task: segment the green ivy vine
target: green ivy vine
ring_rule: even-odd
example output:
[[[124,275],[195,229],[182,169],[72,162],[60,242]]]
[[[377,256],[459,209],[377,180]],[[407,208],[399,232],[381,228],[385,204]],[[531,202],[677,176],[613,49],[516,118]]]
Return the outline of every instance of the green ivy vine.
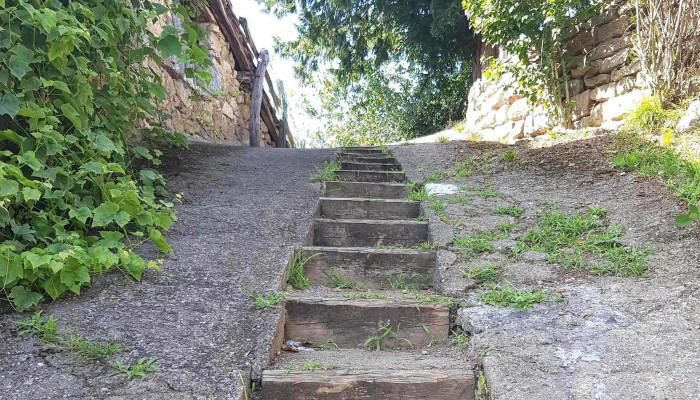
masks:
[[[201,68],[210,65],[205,47],[199,44],[206,32],[190,20],[187,8],[177,4],[166,6],[146,0],[109,1],[99,0],[0,0],[0,296],[10,300],[17,309],[24,310],[39,303],[46,294],[54,300],[67,291],[80,294],[81,288],[90,283],[91,275],[117,269],[139,281],[145,268],[158,268],[158,262],[145,260],[134,252],[135,247],[149,240],[164,254],[172,251],[163,235],[175,218],[162,175],[150,167],[160,164],[157,144],[187,145],[183,135],[164,129],[163,122],[167,117],[157,107],[168,96],[153,68],[167,60],[187,65],[186,76],[208,82],[210,75]],[[174,22],[155,35],[154,23],[164,20]]]

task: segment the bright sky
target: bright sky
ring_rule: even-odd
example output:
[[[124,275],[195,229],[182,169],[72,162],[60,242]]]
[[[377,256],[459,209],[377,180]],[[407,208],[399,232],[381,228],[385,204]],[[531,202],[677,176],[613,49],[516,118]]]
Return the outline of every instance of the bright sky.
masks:
[[[289,106],[288,110],[291,130],[298,146],[302,140],[307,139],[309,132],[319,127],[319,122],[312,119],[305,113],[302,103],[305,97],[312,101],[316,98],[313,88],[302,88],[299,81],[294,75],[294,61],[290,59],[284,59],[274,52],[274,38],[278,37],[284,41],[288,41],[296,39],[298,35],[295,25],[299,19],[294,15],[289,15],[281,19],[264,11],[264,7],[255,0],[230,0],[234,11],[238,17],[243,17],[247,19],[251,34],[258,50],[267,49],[270,53],[270,75],[273,81],[282,80],[284,84]]]

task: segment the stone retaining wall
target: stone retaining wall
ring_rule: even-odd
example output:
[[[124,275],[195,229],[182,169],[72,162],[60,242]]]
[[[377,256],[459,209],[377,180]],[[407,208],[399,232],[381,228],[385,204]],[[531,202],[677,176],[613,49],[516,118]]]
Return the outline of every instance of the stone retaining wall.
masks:
[[[205,90],[197,83],[185,76],[185,66],[166,60],[163,67],[155,67],[162,79],[162,83],[169,95],[159,107],[166,113],[172,115],[172,119],[164,121],[165,127],[182,133],[191,139],[238,145],[249,145],[249,119],[250,91],[242,90],[237,79],[236,63],[226,40],[209,8],[204,6],[198,20],[200,25],[208,34],[206,44],[212,64],[207,70],[212,76],[210,86]],[[167,25],[177,26],[178,22],[171,17],[159,21],[151,28],[154,34],[159,35],[163,27]],[[275,146],[265,124],[261,124],[260,146]]]
[[[634,9],[624,0],[606,9],[599,15],[571,29],[567,46],[568,53],[575,59],[569,65],[568,84],[571,101],[571,126],[576,129],[599,127],[617,127],[628,111],[641,99],[651,95],[651,91],[646,88],[640,73],[640,64],[633,53],[633,28],[630,22],[630,14]],[[504,74],[494,80],[482,79],[474,83],[469,94],[466,127],[482,140],[494,140],[508,142],[545,133],[555,125],[550,113],[541,105],[533,105],[526,99],[515,94],[516,83],[512,75]],[[512,62],[507,55],[501,54],[501,58],[507,62]]]

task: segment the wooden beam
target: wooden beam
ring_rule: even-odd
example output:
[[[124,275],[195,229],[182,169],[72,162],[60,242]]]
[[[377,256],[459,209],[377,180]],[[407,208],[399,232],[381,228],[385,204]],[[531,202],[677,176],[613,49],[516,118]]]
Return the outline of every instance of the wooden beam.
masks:
[[[244,71],[252,71],[254,66],[252,61],[248,55],[245,48],[245,41],[238,27],[238,21],[231,18],[232,13],[229,8],[227,0],[209,0],[208,4],[212,11],[217,23],[228,43],[237,65]]]
[[[263,100],[263,85],[264,73],[267,67],[269,60],[269,56],[267,50],[263,50],[260,54],[259,62],[256,68],[253,80],[250,109],[249,132],[249,143],[251,147],[260,147],[260,127],[261,107]],[[274,132],[274,128],[270,133],[271,137]]]

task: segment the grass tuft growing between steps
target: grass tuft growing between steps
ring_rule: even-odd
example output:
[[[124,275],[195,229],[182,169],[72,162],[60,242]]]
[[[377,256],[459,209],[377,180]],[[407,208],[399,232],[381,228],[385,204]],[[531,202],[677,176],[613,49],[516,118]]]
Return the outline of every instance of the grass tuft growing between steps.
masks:
[[[519,238],[515,253],[516,256],[528,250],[546,253],[548,261],[573,269],[585,269],[595,274],[602,275],[612,275],[628,277],[644,275],[648,269],[647,257],[650,253],[648,249],[640,250],[624,246],[618,240],[621,234],[620,228],[615,224],[611,224],[601,215],[600,208],[590,208],[586,214],[575,213],[569,216],[555,209],[540,213],[537,227]]]
[[[343,169],[339,160],[333,160],[331,161],[324,161],[323,168],[316,168],[316,171],[309,175],[309,181],[341,181],[340,177],[337,175],[336,171]]]
[[[541,289],[536,291],[518,290],[511,285],[501,286],[492,284],[488,285],[491,290],[479,296],[479,299],[486,304],[501,307],[511,307],[517,310],[533,310],[533,304],[547,302],[558,302],[563,301],[563,297]]]

